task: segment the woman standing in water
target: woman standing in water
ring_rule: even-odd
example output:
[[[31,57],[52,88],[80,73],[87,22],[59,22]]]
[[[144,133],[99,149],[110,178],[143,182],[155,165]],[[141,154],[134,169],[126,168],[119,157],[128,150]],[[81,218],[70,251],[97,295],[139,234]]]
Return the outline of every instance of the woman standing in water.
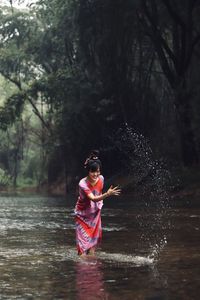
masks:
[[[78,253],[79,255],[84,256],[88,254],[93,255],[95,251],[95,248],[100,241],[102,236],[101,219],[101,211],[103,204],[104,199],[110,196],[118,196],[121,191],[118,187],[110,187],[106,193],[102,193],[104,182],[104,178],[101,174],[101,162],[98,157],[100,151],[94,150],[87,159],[85,163],[85,167],[87,171],[87,176],[79,181],[79,195],[78,200],[76,204],[75,210],[76,232],[76,241]]]

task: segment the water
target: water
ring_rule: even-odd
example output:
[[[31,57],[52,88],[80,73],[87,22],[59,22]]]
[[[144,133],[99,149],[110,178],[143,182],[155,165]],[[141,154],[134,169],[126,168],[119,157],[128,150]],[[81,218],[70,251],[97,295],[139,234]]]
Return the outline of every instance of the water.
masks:
[[[130,189],[135,191],[136,195],[140,195],[140,205],[142,208],[141,212],[136,215],[137,222],[141,227],[137,229],[140,231],[140,238],[144,243],[148,243],[148,248],[152,248],[151,256],[154,258],[159,255],[160,251],[165,245],[167,241],[165,232],[170,226],[170,222],[167,218],[167,213],[170,206],[170,197],[168,191],[173,187],[172,178],[166,164],[163,159],[155,159],[154,154],[148,141],[143,135],[135,130],[126,123],[114,136],[113,143],[117,151],[119,157],[118,161],[121,161],[121,171],[125,178],[129,176],[131,180],[129,184]],[[151,214],[151,218],[149,218],[149,212],[153,206],[153,214]],[[128,188],[122,186],[123,190]]]
[[[123,300],[158,299],[199,299],[198,292],[200,284],[200,243],[199,239],[200,225],[200,209],[197,205],[194,209],[187,201],[181,206],[174,205],[164,217],[171,223],[166,232],[162,247],[157,248],[155,244],[150,247],[149,242],[145,243],[141,236],[143,230],[137,220],[137,216],[143,214],[143,218],[149,224],[155,220],[154,214],[158,212],[152,207],[147,211],[141,206],[137,205],[140,200],[131,196],[121,197],[117,199],[108,199],[102,211],[102,219],[104,227],[102,244],[95,258],[82,261],[78,258],[75,248],[73,213],[74,199],[65,199],[34,196],[24,197],[0,197],[0,299],[80,299],[84,300],[109,299]]]

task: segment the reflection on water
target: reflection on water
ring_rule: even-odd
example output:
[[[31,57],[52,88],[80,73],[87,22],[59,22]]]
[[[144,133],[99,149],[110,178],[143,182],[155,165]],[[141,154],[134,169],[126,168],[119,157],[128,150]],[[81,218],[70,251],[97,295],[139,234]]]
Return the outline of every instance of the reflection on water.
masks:
[[[162,232],[162,227],[159,232],[162,243],[151,245],[141,237],[146,229],[145,235],[148,236],[148,226],[140,227],[137,221],[137,215],[143,216],[143,220],[149,224],[155,219],[155,211],[150,207],[148,212],[141,207],[128,203],[126,198],[126,208],[121,205],[122,201],[114,202],[115,207],[103,207],[103,221],[104,227],[103,242],[95,258],[82,261],[77,255],[75,247],[73,205],[64,199],[41,197],[36,197],[0,197],[0,299],[85,299],[89,300],[104,299],[128,300],[153,299],[198,299],[200,251],[199,233],[200,227],[200,219],[199,208],[173,208],[166,214],[164,224],[170,220],[170,226]]]
[[[101,265],[99,261],[98,260],[94,260],[86,259],[88,260],[78,262],[76,265],[76,282],[77,298],[78,300],[82,300],[95,299],[105,299],[109,296],[108,295],[105,290],[103,276],[103,274],[101,270]]]

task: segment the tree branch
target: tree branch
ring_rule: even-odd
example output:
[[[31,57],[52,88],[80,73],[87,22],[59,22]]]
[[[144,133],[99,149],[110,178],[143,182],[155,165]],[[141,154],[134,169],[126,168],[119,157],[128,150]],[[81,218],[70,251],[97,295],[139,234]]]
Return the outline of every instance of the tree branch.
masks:
[[[175,66],[176,63],[176,58],[173,53],[172,51],[165,40],[162,36],[162,35],[155,21],[156,19],[156,14],[152,15],[154,16],[151,15],[148,9],[145,1],[141,1],[143,2],[143,7],[146,15],[148,19],[148,20],[152,26],[153,29],[152,36],[153,39],[157,39],[163,47],[166,52],[171,60],[172,60]],[[153,5],[153,10],[156,10],[155,5]],[[156,11],[154,12],[156,13]]]
[[[185,29],[185,24],[183,20],[181,19],[180,15],[178,15],[176,11],[173,9],[172,5],[171,5],[169,0],[162,0],[168,11],[170,16],[172,17],[172,20],[173,18],[175,22],[178,23],[181,27]]]
[[[20,91],[22,90],[21,87],[21,82],[16,79],[11,78],[8,74],[6,74],[1,70],[0,69],[0,74],[8,80],[14,84],[18,87]]]
[[[200,41],[200,32],[194,39],[192,42],[191,46],[188,52],[187,58],[185,64],[185,68],[188,69],[192,56],[194,52],[195,47]]]
[[[48,132],[52,133],[50,126],[46,123],[44,119],[41,115],[37,107],[32,100],[27,94],[26,97],[29,102],[33,108],[34,110],[34,112],[38,117],[44,126],[48,131]],[[16,80],[11,78],[9,75],[5,74],[1,71],[0,72],[2,75],[4,77],[17,86],[20,91],[22,91],[21,82],[20,82]]]
[[[158,29],[153,17],[151,15],[147,7],[146,2],[145,0],[142,0],[143,9],[146,16],[148,22],[144,18],[141,19],[139,15],[139,20],[141,21],[143,25],[145,24],[148,33],[154,44],[161,64],[163,71],[166,75],[171,86],[174,87],[175,82],[174,81],[174,76],[173,72],[170,67],[166,54],[167,53],[172,60],[175,66],[176,64],[176,59],[173,53],[161,35],[160,31]],[[149,26],[148,23],[149,22],[151,26]]]
[[[34,112],[38,117],[44,126],[48,131],[48,132],[52,133],[51,129],[48,123],[46,123],[46,122],[42,116],[41,115],[37,107],[31,98],[32,97],[27,96],[27,99],[32,106],[34,110]]]

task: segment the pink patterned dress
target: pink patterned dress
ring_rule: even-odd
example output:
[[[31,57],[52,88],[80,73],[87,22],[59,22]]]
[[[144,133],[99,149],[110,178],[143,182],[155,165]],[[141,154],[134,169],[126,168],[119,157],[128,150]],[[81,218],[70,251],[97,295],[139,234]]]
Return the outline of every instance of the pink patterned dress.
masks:
[[[79,195],[78,200],[76,204],[75,211],[76,233],[76,242],[78,254],[86,253],[91,248],[96,246],[100,241],[102,237],[101,216],[101,211],[103,204],[103,200],[96,202],[93,201],[88,198],[88,194],[93,193],[95,196],[103,194],[102,193],[104,183],[104,179],[102,175],[100,175],[95,185],[91,185],[91,183],[85,178],[81,179],[79,183]]]

